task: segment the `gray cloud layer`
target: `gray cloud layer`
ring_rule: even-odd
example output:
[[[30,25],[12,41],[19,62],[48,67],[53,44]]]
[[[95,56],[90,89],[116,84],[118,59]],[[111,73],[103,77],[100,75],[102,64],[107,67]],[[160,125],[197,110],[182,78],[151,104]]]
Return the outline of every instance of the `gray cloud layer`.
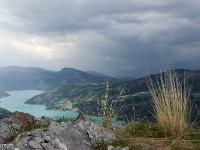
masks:
[[[123,75],[123,72],[133,72],[140,69],[147,70],[153,68],[162,68],[172,63],[187,60],[200,58],[200,52],[199,48],[200,44],[200,2],[189,0],[14,0],[0,0],[0,39],[0,66],[10,65],[12,64],[30,66],[38,66],[57,69],[65,66],[72,67],[84,70],[94,70],[114,75]]]

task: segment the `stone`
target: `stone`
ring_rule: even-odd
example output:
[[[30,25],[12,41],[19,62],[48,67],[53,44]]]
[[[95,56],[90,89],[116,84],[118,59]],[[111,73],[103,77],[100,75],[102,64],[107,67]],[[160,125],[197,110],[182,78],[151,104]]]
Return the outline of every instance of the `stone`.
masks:
[[[62,149],[75,150],[91,150],[91,144],[87,134],[85,130],[84,132],[77,124],[72,122],[68,123],[61,123],[51,122],[51,124],[49,127],[49,131],[47,132],[51,132],[54,135],[55,139],[58,139],[54,141],[54,145],[57,141],[57,145],[58,147],[60,141],[61,145],[59,146],[63,148]],[[59,139],[59,142],[58,141]]]
[[[40,137],[36,137],[35,140],[37,143],[41,143],[45,141]]]
[[[12,144],[6,144],[4,147],[4,149],[9,150],[14,150],[14,145]]]
[[[67,150],[67,149],[66,145],[65,145],[61,143],[60,143],[59,139],[56,139],[52,141],[52,144],[57,148],[63,150]]]
[[[43,143],[41,144],[44,149],[47,150],[55,150],[54,146],[49,144],[50,143]]]
[[[29,114],[17,112],[16,112],[12,114],[7,118],[4,118],[4,119],[0,121],[0,144],[2,144],[6,142],[8,141],[6,140],[11,140],[13,136],[13,134],[17,134],[21,131],[25,129],[31,125],[33,125],[35,122],[35,118]]]
[[[49,137],[51,136],[45,135],[43,138],[46,143],[49,143],[51,138]]]
[[[61,143],[60,144],[59,149],[63,150],[67,150],[67,149],[66,145],[65,145]]]
[[[13,124],[17,124],[18,125],[23,129],[24,129],[35,123],[35,121],[36,119],[31,115],[27,113],[17,112],[14,113],[9,117],[11,120]]]
[[[0,144],[3,144],[6,140],[11,138],[11,132],[10,134],[11,130],[11,126],[3,122],[1,122],[0,125]]]
[[[29,143],[30,147],[36,149],[42,149],[43,147],[39,144],[35,142],[37,141],[31,140],[30,140]]]
[[[116,139],[115,135],[111,132],[90,121],[84,116],[81,114],[75,121],[71,121],[66,123],[65,122],[59,123],[44,117],[39,119],[36,119],[32,116],[28,114],[16,112],[10,117],[0,121],[0,142],[4,143],[6,138],[9,139],[10,135],[8,131],[14,127],[20,131],[29,125],[40,123],[44,125],[50,125],[46,128],[42,128],[33,130],[29,132],[20,133],[12,143],[13,145],[12,149],[17,148],[21,150],[41,149],[50,150],[92,150],[92,145],[96,142],[102,140],[102,139],[106,141],[111,141]],[[128,150],[126,149],[118,148],[121,150]],[[117,150],[116,148],[113,150]]]
[[[17,124],[13,123],[12,125],[12,129],[13,128],[17,130],[20,130],[21,128],[21,126]]]
[[[12,122],[10,118],[5,118],[1,121],[8,124],[12,124]]]
[[[82,120],[83,121],[79,121],[78,126],[84,130],[86,130],[87,133],[92,143],[95,143],[102,140],[103,138],[106,141],[112,141],[116,140],[116,135],[115,137],[114,133],[111,132],[102,127],[101,127],[94,123],[90,121],[86,121]]]
[[[52,141],[52,144],[57,148],[61,147],[60,146],[60,142],[59,139],[56,139]]]

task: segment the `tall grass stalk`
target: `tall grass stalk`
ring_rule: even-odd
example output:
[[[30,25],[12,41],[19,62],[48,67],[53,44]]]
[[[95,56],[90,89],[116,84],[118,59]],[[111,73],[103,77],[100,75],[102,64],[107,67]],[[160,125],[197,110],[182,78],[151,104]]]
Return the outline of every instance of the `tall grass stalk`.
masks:
[[[152,97],[153,107],[156,119],[159,124],[169,136],[183,136],[188,128],[190,127],[190,99],[189,99],[191,91],[189,87],[186,87],[185,76],[183,82],[181,82],[177,74],[173,69],[162,74],[155,79],[153,79],[150,77],[148,78],[147,83],[150,93]]]
[[[106,89],[104,97],[102,97],[102,98],[99,102],[99,110],[101,122],[101,125],[106,128],[109,128],[112,124],[113,121],[116,117],[118,112],[116,110],[116,103],[113,102],[109,97],[109,82],[107,82],[106,87]]]

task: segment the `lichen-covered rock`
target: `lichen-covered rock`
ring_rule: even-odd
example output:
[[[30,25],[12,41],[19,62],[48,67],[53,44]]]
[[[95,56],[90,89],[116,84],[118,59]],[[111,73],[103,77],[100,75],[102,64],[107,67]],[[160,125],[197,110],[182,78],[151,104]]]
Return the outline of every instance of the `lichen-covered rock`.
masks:
[[[18,126],[23,129],[27,128],[28,127],[36,122],[36,118],[31,115],[27,113],[17,112],[13,113],[9,118],[11,120],[12,124],[14,124]]]
[[[102,141],[102,139],[106,141],[111,141],[116,140],[116,139],[115,135],[111,132],[110,132],[104,128],[102,127],[101,127],[93,122],[86,120],[82,120],[78,122],[78,125],[81,129],[86,131],[89,137],[91,142],[94,143],[101,141]]]
[[[6,119],[5,119],[1,121],[0,124],[0,144],[4,143],[7,139],[9,139],[10,136],[11,122],[10,122]]]
[[[84,142],[78,140],[78,139],[75,138],[79,136],[75,134],[68,134],[71,132],[67,132],[67,128],[65,128],[58,124],[54,122],[53,121],[51,126],[48,130],[40,129],[35,130],[30,133],[26,133],[20,134],[17,138],[13,143],[15,146],[21,150],[43,149],[44,150],[75,150],[73,149],[82,150],[88,150],[86,149],[84,149]],[[89,150],[90,149],[90,145],[88,145],[88,149]],[[60,131],[62,131],[62,135],[61,133]],[[81,138],[80,136],[80,140],[82,140]]]
[[[38,144],[36,140],[31,140],[28,142],[30,147],[34,149],[43,149],[43,148],[38,141]]]
[[[49,131],[47,131],[53,134],[53,135],[63,143],[65,144],[68,149],[69,150],[90,150],[91,145],[90,140],[88,136],[86,131],[82,130],[76,123],[68,122],[70,123],[60,123],[52,122],[50,126],[49,127]]]
[[[45,125],[50,125],[45,128],[36,129],[32,131],[26,132],[19,134],[15,140],[11,142],[12,146],[10,149],[15,148],[22,150],[35,150],[33,149],[42,150],[92,150],[92,145],[96,142],[101,141],[99,140],[111,141],[116,139],[113,133],[112,133],[92,122],[82,117],[73,122],[61,123],[54,121],[44,117],[40,119],[36,119],[31,117],[26,114],[22,114],[18,113],[11,117],[6,119],[0,123],[0,137],[3,135],[3,137],[9,137],[9,134],[4,131],[13,127],[13,122],[16,126],[17,124],[16,129],[24,128],[26,124],[25,121],[30,122],[37,124],[37,123]]]
[[[42,118],[38,120],[34,117],[31,115],[26,113],[16,112],[15,112],[7,118],[4,118],[4,119],[0,121],[0,144],[10,142],[16,135],[16,134],[20,133],[20,132],[25,130],[30,129],[34,126],[32,125],[37,125],[42,126],[49,125],[50,123],[49,119],[45,118]]]

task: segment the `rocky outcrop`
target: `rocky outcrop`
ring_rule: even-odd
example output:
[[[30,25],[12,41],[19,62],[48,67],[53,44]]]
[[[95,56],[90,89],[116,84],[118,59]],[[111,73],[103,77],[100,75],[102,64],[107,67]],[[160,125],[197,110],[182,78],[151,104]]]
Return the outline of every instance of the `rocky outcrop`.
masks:
[[[12,114],[9,118],[9,121],[13,124],[11,125],[16,125],[18,126],[17,130],[18,128],[22,129],[25,129],[29,127],[31,125],[35,123],[36,123],[36,119],[32,116],[26,113],[16,112]],[[4,120],[6,120],[5,118]]]
[[[24,129],[28,128],[29,123],[34,124],[42,124],[42,128],[40,128],[26,132],[20,133],[13,141],[11,140],[8,145],[4,145],[3,149],[8,150],[12,150],[16,149],[23,150],[31,150],[35,149],[46,150],[91,150],[93,144],[99,141],[103,140],[108,141],[112,141],[116,139],[115,135],[107,130],[88,120],[83,117],[79,117],[76,121],[72,121],[65,123],[64,122],[60,123],[57,122],[44,117],[40,119],[37,119],[32,116],[28,114],[20,113],[16,113],[9,117],[5,119],[0,122],[0,135],[1,143],[7,143],[9,138],[11,139],[11,135],[8,131],[11,129],[15,129],[17,131],[26,130]],[[49,125],[48,127],[43,126],[45,125]]]
[[[50,124],[50,120],[44,117],[37,119],[29,114],[25,113],[17,112],[15,112],[7,118],[4,118],[4,119],[0,121],[0,144],[9,142],[16,137],[19,133],[29,130],[31,130],[37,127],[45,127],[49,125]]]
[[[91,143],[93,143],[104,140],[107,141],[112,141],[116,139],[116,137],[112,133],[105,129],[90,121],[82,120],[78,123],[78,126],[81,130],[86,131],[87,134]]]

